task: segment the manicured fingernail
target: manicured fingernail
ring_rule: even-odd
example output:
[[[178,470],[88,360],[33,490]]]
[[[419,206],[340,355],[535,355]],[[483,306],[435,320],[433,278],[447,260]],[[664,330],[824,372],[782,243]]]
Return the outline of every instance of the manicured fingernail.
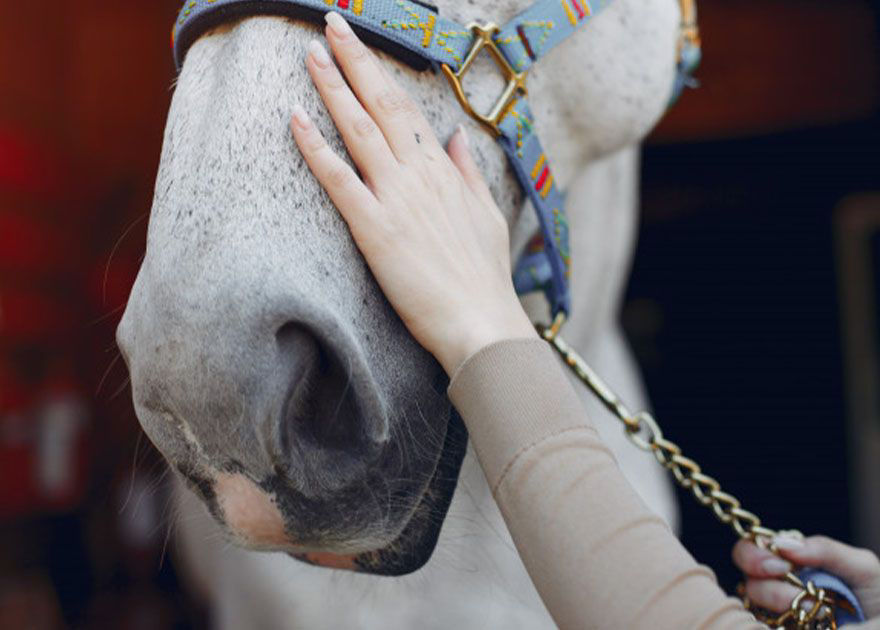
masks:
[[[306,129],[310,126],[310,122],[307,114],[301,105],[296,104],[293,109],[293,118],[294,122],[298,127],[302,129]]]
[[[329,55],[321,43],[316,40],[311,40],[308,45],[308,51],[318,66],[324,68],[329,67],[331,60]]]
[[[470,140],[466,130],[460,122],[457,126],[457,129],[466,148],[470,148]]]
[[[804,549],[804,544],[803,540],[797,538],[784,536],[777,536],[772,541],[772,545],[779,549],[794,550]]]
[[[779,558],[773,557],[763,561],[761,566],[765,573],[772,575],[782,575],[790,571],[792,567],[790,563]]]
[[[325,16],[325,20],[333,32],[338,36],[343,38],[354,34],[347,21],[339,14],[335,12],[328,12]]]

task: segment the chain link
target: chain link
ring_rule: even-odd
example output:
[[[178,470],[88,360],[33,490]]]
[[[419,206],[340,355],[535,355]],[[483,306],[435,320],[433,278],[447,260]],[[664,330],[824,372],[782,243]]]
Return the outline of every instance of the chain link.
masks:
[[[731,527],[739,538],[751,541],[760,547],[778,555],[772,540],[780,534],[803,537],[797,530],[777,531],[763,526],[759,517],[744,508],[736,497],[723,491],[719,482],[705,473],[695,461],[683,455],[680,446],[665,438],[656,420],[650,413],[643,411],[634,414],[598,375],[558,334],[566,318],[561,312],[550,327],[538,326],[539,333],[562,357],[568,366],[599,400],[623,425],[626,436],[639,449],[652,454],[662,466],[671,472],[678,485],[690,491],[699,503],[711,509],[718,520]],[[755,606],[745,596],[744,586],[740,585],[738,592],[745,605],[760,622],[779,630],[837,630],[834,609],[847,605],[832,594],[818,588],[810,581],[804,583],[791,571],[784,579],[800,590],[787,611],[776,616]]]

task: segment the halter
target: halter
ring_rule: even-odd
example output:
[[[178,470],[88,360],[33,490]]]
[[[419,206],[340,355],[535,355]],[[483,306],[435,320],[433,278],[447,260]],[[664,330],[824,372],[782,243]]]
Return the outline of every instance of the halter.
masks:
[[[776,532],[762,526],[757,516],[743,509],[735,498],[721,490],[718,482],[702,473],[697,463],[681,455],[681,449],[665,438],[653,417],[645,411],[633,415],[609,388],[557,334],[571,309],[569,235],[563,195],[556,185],[549,163],[533,127],[534,119],[526,100],[528,71],[534,63],[601,12],[614,0],[539,0],[504,25],[471,23],[464,26],[440,16],[436,7],[415,0],[186,0],[172,29],[172,46],[178,71],[191,44],[208,29],[229,20],[256,15],[272,15],[320,21],[329,9],[343,14],[364,41],[386,51],[417,70],[440,70],[447,78],[463,110],[495,137],[507,156],[518,181],[537,213],[539,230],[514,268],[514,286],[519,294],[542,290],[550,303],[554,323],[540,332],[563,357],[566,363],[623,424],[628,436],[640,449],[652,452],[662,465],[673,472],[679,484],[692,491],[700,502],[711,507],[721,521],[732,526],[740,537],[750,539],[764,547]],[[837,577],[824,572],[808,569],[786,575],[788,581],[802,589],[789,611],[777,617],[766,616],[761,619],[776,626],[806,628],[816,620],[830,620],[826,628],[836,628],[838,623],[865,620],[853,591]],[[679,0],[682,18],[677,46],[676,73],[668,105],[673,105],[685,88],[695,86],[692,74],[702,58],[696,16],[696,0]],[[489,54],[507,85],[487,114],[474,110],[461,84],[475,58],[485,49]],[[811,610],[800,609],[805,602],[813,606]]]
[[[546,155],[534,130],[534,118],[528,105],[526,80],[530,66],[600,13],[613,0],[540,0],[501,27],[491,23],[462,26],[439,15],[435,7],[406,0],[187,0],[171,32],[176,64],[180,69],[189,46],[210,27],[232,19],[257,13],[319,20],[329,8],[341,12],[365,40],[418,69],[439,69],[447,77],[462,108],[498,140],[509,160],[518,181],[534,207],[540,228],[515,267],[513,284],[520,295],[542,289],[548,299],[554,318],[568,315],[571,303],[569,284],[570,266],[569,233],[563,195],[556,184]],[[477,112],[470,103],[461,83],[476,57],[484,50],[490,55],[507,85],[488,113]],[[700,54],[694,0],[679,0],[682,5],[682,26],[678,49],[677,71],[671,102],[691,83],[691,74],[699,62]]]

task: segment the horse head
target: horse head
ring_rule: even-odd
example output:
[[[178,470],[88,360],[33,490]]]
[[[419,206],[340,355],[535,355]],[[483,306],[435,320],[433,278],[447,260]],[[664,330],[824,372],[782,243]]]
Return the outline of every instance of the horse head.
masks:
[[[444,392],[448,381],[439,366],[410,336],[381,293],[332,203],[308,171],[290,136],[287,125],[294,103],[302,104],[340,154],[345,151],[304,68],[305,44],[322,33],[316,22],[264,16],[242,18],[214,27],[190,47],[176,85],[165,133],[144,259],[116,336],[130,370],[135,410],[147,435],[236,542],[253,548],[283,550],[310,562],[383,574],[407,573],[421,566],[431,555],[465,448],[466,436]],[[529,78],[530,101],[545,148],[563,185],[587,162],[639,141],[663,113],[673,82],[680,15],[677,0],[616,0],[586,26],[536,64]],[[513,231],[525,221],[521,193],[497,144],[468,120],[442,76],[415,71],[389,55],[379,53],[387,68],[422,107],[439,137],[445,140],[459,121],[471,126],[472,148]],[[501,24],[525,8],[529,0],[441,0],[440,14],[463,23],[489,18]],[[467,78],[472,100],[488,102],[504,85],[493,64],[478,62]],[[513,238],[515,251],[524,239]]]

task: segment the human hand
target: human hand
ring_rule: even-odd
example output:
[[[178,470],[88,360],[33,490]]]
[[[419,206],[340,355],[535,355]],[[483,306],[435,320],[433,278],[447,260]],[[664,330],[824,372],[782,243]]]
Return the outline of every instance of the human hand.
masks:
[[[445,151],[416,105],[395,81],[383,71],[377,58],[357,37],[339,13],[327,13],[325,33],[345,79],[319,42],[310,41],[306,66],[363,179],[340,157],[336,155],[300,106],[295,107],[291,123],[292,133],[309,167],[337,206],[382,290],[416,340],[437,358],[450,376],[466,357],[488,344],[506,338],[538,336],[515,296],[511,276],[508,227],[468,150],[466,134],[460,125]]]
[[[784,560],[748,541],[740,540],[733,549],[733,560],[746,576],[746,592],[749,598],[759,606],[775,612],[782,612],[787,609],[798,592],[795,587],[781,579],[794,565],[825,570],[838,576],[850,586],[861,604],[868,619],[880,617],[880,559],[869,550],[856,548],[823,536],[812,536],[801,540],[791,537],[781,536],[773,540]]]

